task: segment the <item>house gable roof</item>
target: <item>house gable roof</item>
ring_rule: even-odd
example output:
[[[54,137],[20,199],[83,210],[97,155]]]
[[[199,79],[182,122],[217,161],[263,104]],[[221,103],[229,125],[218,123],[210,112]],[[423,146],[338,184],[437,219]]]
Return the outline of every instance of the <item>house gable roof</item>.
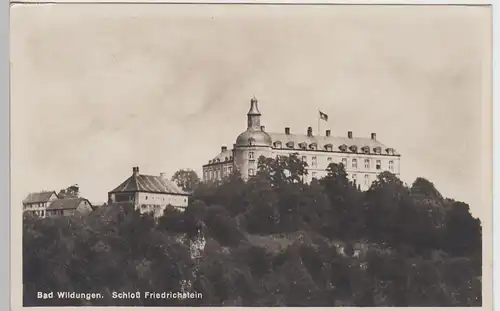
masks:
[[[130,192],[139,192],[162,193],[166,194],[189,195],[178,187],[175,183],[160,176],[145,175],[139,174],[141,175],[133,175],[126,180],[117,187],[109,193]]]
[[[93,207],[91,203],[86,199],[82,198],[65,198],[63,199],[58,199],[52,202],[48,208],[46,209],[49,210],[55,210],[72,209],[76,209],[79,205],[82,202],[86,201],[93,210]]]
[[[45,203],[49,201],[50,197],[54,194],[57,198],[57,195],[55,191],[44,191],[42,192],[30,193],[23,201],[22,203],[25,204],[41,203]]]

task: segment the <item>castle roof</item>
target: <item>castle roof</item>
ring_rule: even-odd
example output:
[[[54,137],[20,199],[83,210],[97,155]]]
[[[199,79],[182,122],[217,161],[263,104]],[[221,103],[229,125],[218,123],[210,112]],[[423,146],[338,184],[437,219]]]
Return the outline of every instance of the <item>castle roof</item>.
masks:
[[[369,148],[370,153],[374,153],[376,148],[380,148],[380,154],[391,155],[398,155],[393,148],[389,148],[377,140],[366,137],[351,137],[353,138],[336,136],[319,136],[313,135],[309,136],[304,134],[268,133],[272,139],[273,143],[280,142],[285,146],[288,142],[293,142],[296,149],[300,143],[305,143],[308,147],[315,144],[317,150],[326,150],[326,145],[331,145],[331,151],[340,151],[348,153],[358,153],[357,149],[361,151],[365,147]],[[357,148],[350,148],[353,146]],[[394,153],[392,153],[393,149]]]
[[[161,176],[157,176],[138,174],[134,174],[127,179],[117,187],[108,193],[133,192],[140,192],[157,193],[168,194],[185,195],[189,195],[184,191],[173,182]]]
[[[260,146],[271,146],[272,142],[272,139],[269,134],[264,131],[260,130],[256,130],[248,129],[248,130],[242,133],[237,137],[236,141],[236,145],[241,146],[247,146],[251,145]]]
[[[232,151],[226,149],[220,153],[210,161],[210,164],[222,163],[223,162],[231,161],[233,156]]]

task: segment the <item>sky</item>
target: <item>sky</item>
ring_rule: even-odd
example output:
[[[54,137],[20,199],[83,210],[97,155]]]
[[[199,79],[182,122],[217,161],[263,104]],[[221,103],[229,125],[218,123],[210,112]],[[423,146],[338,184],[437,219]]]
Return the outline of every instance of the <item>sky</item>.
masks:
[[[246,129],[246,116],[252,95],[258,98],[263,123],[268,131],[279,132],[288,126],[292,132],[305,133],[308,126],[317,127],[319,109],[329,115],[329,122],[321,126],[322,132],[329,128],[334,136],[345,136],[349,130],[356,136],[369,137],[373,131],[382,143],[396,149],[401,155],[401,179],[411,185],[417,176],[429,179],[443,195],[470,203],[473,215],[485,219],[491,214],[491,115],[490,10],[480,7],[350,6],[135,5],[58,4],[54,5],[14,5],[11,12],[11,153],[12,203],[20,202],[29,192],[60,189],[78,183],[82,195],[95,202],[107,201],[107,193],[131,175],[133,166],[139,166],[141,173],[155,175],[164,172],[170,175],[180,168],[191,168],[201,174],[201,166],[217,155],[222,145],[231,147],[239,133]]]

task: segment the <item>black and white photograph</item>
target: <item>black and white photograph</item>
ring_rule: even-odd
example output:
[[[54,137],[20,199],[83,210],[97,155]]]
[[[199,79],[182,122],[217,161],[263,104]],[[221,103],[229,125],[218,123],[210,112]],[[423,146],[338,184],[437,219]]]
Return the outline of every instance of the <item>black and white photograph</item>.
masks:
[[[492,13],[490,5],[436,5],[234,4],[116,3],[20,3],[11,5],[10,19],[12,282],[13,304],[25,307],[383,307],[490,307],[492,298]]]

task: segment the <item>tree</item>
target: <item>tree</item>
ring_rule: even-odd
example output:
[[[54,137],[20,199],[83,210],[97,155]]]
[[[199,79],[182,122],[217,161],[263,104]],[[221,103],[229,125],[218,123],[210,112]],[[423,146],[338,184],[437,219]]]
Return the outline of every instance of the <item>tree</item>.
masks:
[[[197,174],[193,170],[189,169],[181,169],[174,173],[174,174],[171,179],[173,181],[183,190],[190,193],[194,191],[197,187],[200,182],[200,179]]]
[[[258,159],[258,172],[257,174],[264,178],[268,179],[272,186],[273,187],[278,187],[283,184],[298,183],[302,182],[304,175],[308,175],[307,167],[307,163],[299,159],[298,154],[296,153],[287,156],[277,156],[274,158],[266,158],[262,156]]]
[[[60,199],[65,198],[78,198],[80,193],[79,192],[79,186],[76,184],[72,185],[65,189],[61,189],[58,194],[57,194]]]

